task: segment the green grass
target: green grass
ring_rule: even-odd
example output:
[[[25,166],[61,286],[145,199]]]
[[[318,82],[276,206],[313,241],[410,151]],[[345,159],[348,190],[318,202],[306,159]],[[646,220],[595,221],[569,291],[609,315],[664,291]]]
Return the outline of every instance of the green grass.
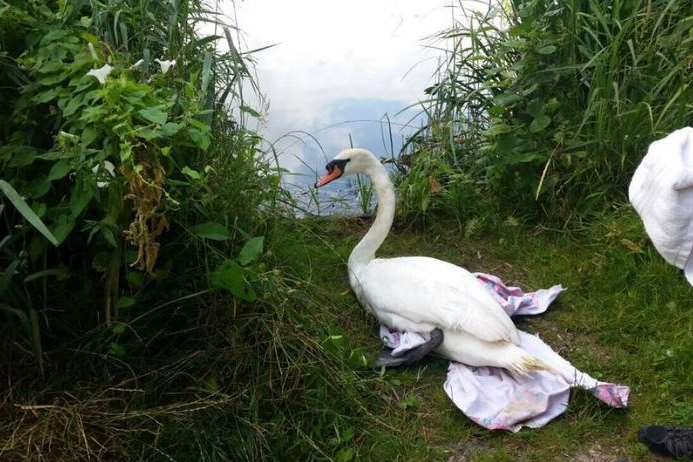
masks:
[[[278,221],[266,236],[268,250],[258,268],[260,300],[253,304],[238,303],[222,293],[205,294],[149,312],[146,323],[133,322],[122,342],[129,354],[123,358],[96,352],[111,340],[109,329],[95,330],[64,349],[49,348],[45,381],[26,360],[31,353],[9,339],[2,339],[3,362],[11,372],[0,412],[0,455],[6,460],[84,460],[88,459],[244,461],[274,460],[529,461],[591,460],[612,462],[622,455],[633,461],[655,460],[635,439],[639,426],[654,423],[693,425],[691,289],[676,269],[666,264],[648,243],[637,218],[630,209],[623,208],[586,229],[572,233],[520,226],[508,218],[491,230],[482,224],[472,226],[442,219],[417,228],[397,222],[379,254],[385,256],[419,254],[445,259],[473,271],[491,272],[528,290],[561,283],[569,288],[546,314],[521,321],[520,328],[537,333],[575,366],[600,379],[628,384],[633,391],[628,411],[610,409],[584,391],[574,392],[567,413],[544,428],[511,433],[488,431],[472,423],[450,401],[442,388],[447,368],[446,360],[431,358],[416,366],[379,372],[363,366],[362,356],[375,356],[380,348],[375,319],[356,303],[348,284],[345,259],[370,224],[369,220],[334,218]]]
[[[29,2],[10,0],[0,11],[0,94],[9,102],[0,113],[0,142],[30,147],[33,156],[77,146],[57,132],[79,127],[45,104],[57,95],[32,99],[31,49],[54,60],[45,72],[69,65],[80,77],[93,63],[72,61],[41,47],[36,31],[66,30],[65,40],[50,39],[85,58],[114,64],[123,83],[163,92],[149,95],[167,100],[173,82],[182,105],[168,116],[195,115],[213,130],[208,140],[195,131],[160,145],[146,140],[167,166],[167,187],[179,204],[167,210],[173,228],[162,237],[157,275],[147,278],[131,269],[123,241],[110,245],[124,230],[108,231],[119,213],[107,214],[99,248],[85,247],[87,229],[77,222],[71,239],[58,251],[47,251],[9,206],[0,211],[11,240],[4,239],[0,291],[9,288],[30,317],[13,306],[3,306],[0,327],[0,460],[335,460],[449,460],[453,461],[614,460],[620,455],[643,461],[653,459],[634,439],[640,425],[652,423],[693,424],[691,287],[648,244],[639,221],[626,207],[602,213],[621,192],[647,143],[690,118],[691,87],[685,71],[690,62],[690,12],[683,2],[622,0],[607,4],[574,0],[551,12],[551,2],[505,3],[514,30],[488,36],[489,29],[452,28],[448,36],[474,38],[473,48],[453,50],[444,78],[431,90],[430,126],[410,140],[416,151],[399,189],[404,217],[383,247],[381,255],[425,254],[495,274],[529,289],[564,283],[569,289],[546,315],[521,321],[521,327],[542,337],[569,360],[595,377],[630,384],[633,394],[629,412],[610,410],[584,392],[576,392],[567,414],[542,430],[493,434],[473,424],[452,405],[442,388],[448,361],[433,358],[416,367],[378,373],[363,364],[380,349],[376,321],[357,304],[347,284],[346,258],[369,223],[357,220],[277,218],[276,204],[288,201],[266,162],[257,160],[258,135],[243,129],[243,118],[256,112],[243,104],[244,81],[257,89],[243,58],[235,51],[219,54],[196,32],[199,21],[215,21],[201,0],[166,3],[144,0],[87,4],[81,0]],[[265,236],[265,253],[242,273],[259,296],[249,303],[209,287],[208,276],[221,261],[238,257],[238,248],[252,236]],[[62,165],[62,187],[35,195],[31,213],[63,213],[74,184]],[[541,214],[559,214],[572,232],[518,226],[532,214],[516,205],[545,206]],[[129,65],[167,55],[180,61],[167,76],[152,81]],[[231,238],[217,244],[192,235],[201,223]],[[34,176],[21,161],[11,166],[28,182],[54,171],[45,161]],[[122,296],[116,324],[104,324],[114,296]],[[63,263],[73,269],[74,279],[47,283],[45,276],[63,275]],[[514,206],[514,219],[497,219],[498,202]],[[367,183],[357,183],[365,212],[372,192]],[[230,104],[241,111],[240,124],[221,110]],[[73,91],[51,78],[37,81],[69,93]],[[108,142],[112,160],[120,159],[120,143]],[[125,199],[120,192],[109,196],[120,211]],[[34,325],[29,336],[19,332],[19,321]],[[8,144],[0,168],[16,156]],[[92,169],[85,164],[81,171],[92,181]],[[490,25],[489,18],[479,18],[475,25]],[[37,343],[40,322],[45,345]],[[91,209],[90,222],[103,218]],[[87,155],[106,154],[95,146]],[[135,110],[113,112],[124,117]]]
[[[576,460],[581,455],[595,461],[599,453],[611,461],[622,455],[635,460],[653,460],[635,438],[639,426],[656,423],[693,424],[691,360],[693,319],[690,314],[691,289],[677,270],[664,263],[647,242],[632,212],[627,210],[578,234],[532,230],[506,223],[488,236],[464,239],[464,229],[452,222],[432,223],[424,229],[394,229],[379,254],[386,256],[421,254],[448,260],[474,271],[489,271],[529,290],[561,283],[569,288],[545,315],[521,321],[521,328],[540,335],[574,365],[600,379],[628,384],[632,391],[630,408],[626,411],[610,409],[583,391],[575,391],[567,413],[541,430],[523,430],[518,434],[489,432],[473,424],[449,401],[442,388],[448,361],[432,359],[417,367],[386,371],[378,380],[387,386],[376,390],[368,400],[370,411],[384,418],[387,424],[366,420],[357,428],[353,448],[357,460],[443,460],[456,454],[462,460],[490,461],[515,460]],[[362,310],[349,291],[345,263],[351,249],[366,228],[368,223],[334,219],[302,223],[302,233],[288,233],[292,245],[280,246],[295,273],[317,289],[330,291],[330,301],[343,323],[332,326],[336,333],[349,337],[351,343],[375,354],[379,348],[375,321]],[[377,372],[364,372],[365,376],[378,376]]]

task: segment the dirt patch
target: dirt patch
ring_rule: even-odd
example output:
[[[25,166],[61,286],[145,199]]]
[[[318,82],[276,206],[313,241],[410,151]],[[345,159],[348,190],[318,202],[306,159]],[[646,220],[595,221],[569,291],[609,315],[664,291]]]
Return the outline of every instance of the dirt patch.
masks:
[[[630,462],[636,460],[635,459],[631,459],[624,455],[623,450],[616,447],[598,443],[591,446],[587,451],[581,451],[566,459],[575,462]],[[652,462],[658,462],[671,461],[672,459],[666,458],[652,453],[648,453],[645,459],[637,459],[638,460],[646,460]]]
[[[472,440],[470,440],[462,444],[456,449],[455,454],[449,457],[447,462],[471,462],[477,459],[481,455],[486,453],[491,450],[489,446],[483,443],[476,442]]]
[[[626,462],[629,460],[624,456],[615,448],[607,448],[599,444],[595,444],[586,451],[579,453],[568,459],[577,462]]]

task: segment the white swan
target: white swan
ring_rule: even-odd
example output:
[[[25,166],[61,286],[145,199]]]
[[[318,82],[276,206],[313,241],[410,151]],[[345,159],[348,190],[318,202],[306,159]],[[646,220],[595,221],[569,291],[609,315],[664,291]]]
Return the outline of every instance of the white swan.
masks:
[[[522,376],[533,370],[551,368],[519,347],[520,341],[518,332],[510,318],[482,284],[467,270],[447,262],[427,257],[375,258],[375,253],[388,235],[395,213],[395,193],[386,169],[371,152],[361,149],[346,149],[326,165],[327,175],[321,177],[314,187],[321,187],[345,175],[361,173],[370,177],[378,199],[377,215],[370,229],[353,250],[348,261],[350,283],[360,303],[375,315],[381,323],[398,330],[422,333],[438,332],[423,353],[419,350],[417,359],[434,348],[441,356],[472,366],[492,366],[501,367]],[[438,329],[443,331],[442,341]]]

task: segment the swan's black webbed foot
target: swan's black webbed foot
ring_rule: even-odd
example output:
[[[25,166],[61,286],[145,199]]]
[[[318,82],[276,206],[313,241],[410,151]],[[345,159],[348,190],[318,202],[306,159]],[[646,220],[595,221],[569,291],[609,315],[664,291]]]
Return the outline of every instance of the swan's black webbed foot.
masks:
[[[384,348],[377,360],[374,363],[374,367],[378,368],[383,367],[394,367],[413,364],[419,361],[432,351],[442,344],[444,337],[441,329],[437,328],[430,332],[430,339],[425,343],[421,345],[396,356],[391,355],[392,350],[388,348]]]

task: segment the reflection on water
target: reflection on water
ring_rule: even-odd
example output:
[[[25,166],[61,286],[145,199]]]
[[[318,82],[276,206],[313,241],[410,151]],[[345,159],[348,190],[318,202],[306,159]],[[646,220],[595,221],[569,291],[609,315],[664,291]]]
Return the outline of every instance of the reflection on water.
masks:
[[[242,30],[243,49],[253,49],[275,43],[279,45],[257,54],[257,72],[261,87],[270,102],[268,116],[256,127],[264,137],[275,144],[281,166],[291,172],[284,180],[296,198],[310,205],[311,194],[308,188],[323,171],[325,163],[341,150],[350,146],[367,148],[382,158],[398,154],[404,137],[419,127],[420,120],[415,118],[418,108],[401,111],[422,99],[438,64],[439,51],[423,46],[433,42],[426,39],[450,24],[450,10],[446,1],[396,0],[369,1],[279,0],[248,0],[236,4],[236,19]],[[325,210],[325,198],[354,190],[352,185],[338,182],[320,190],[321,212],[333,213],[335,207]],[[353,207],[354,200],[349,200],[345,208]]]

